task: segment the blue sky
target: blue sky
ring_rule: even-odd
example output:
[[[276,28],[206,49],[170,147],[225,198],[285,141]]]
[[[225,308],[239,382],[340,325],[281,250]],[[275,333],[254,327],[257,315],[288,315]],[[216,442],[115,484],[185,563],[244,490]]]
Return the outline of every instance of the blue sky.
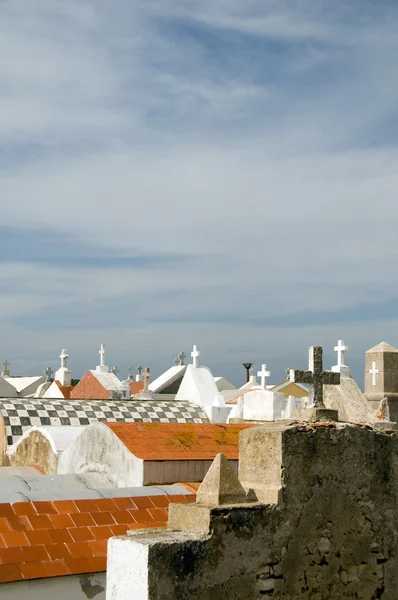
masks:
[[[201,347],[203,363],[237,383],[244,374],[241,362],[268,363],[276,382],[283,377],[285,367],[305,367],[308,345],[324,344],[326,366],[334,365],[333,346],[340,337],[351,346],[347,358],[359,383],[363,380],[364,351],[384,339],[397,346],[398,286],[395,276],[398,254],[396,235],[398,217],[397,116],[398,5],[395,1],[324,1],[152,0],[84,0],[5,0],[0,5],[0,75],[0,323],[1,357],[10,360],[14,374],[34,374],[57,364],[61,348],[66,347],[76,377],[97,364],[99,343],[106,343],[109,361],[126,373],[128,365],[147,364],[155,374],[169,366],[179,351],[189,352],[194,342]]]

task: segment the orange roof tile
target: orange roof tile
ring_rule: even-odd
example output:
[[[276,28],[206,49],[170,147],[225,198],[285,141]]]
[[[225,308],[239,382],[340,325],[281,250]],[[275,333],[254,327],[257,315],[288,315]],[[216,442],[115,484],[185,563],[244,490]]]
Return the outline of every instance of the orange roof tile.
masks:
[[[144,382],[140,381],[139,382],[133,381],[129,383],[130,391],[131,395],[132,395],[136,394],[144,389]]]
[[[65,399],[69,399],[74,386],[63,386],[60,381],[56,380],[55,381],[55,382],[62,394]]]
[[[253,426],[253,424],[241,424],[237,425],[221,424],[171,423],[107,422],[104,424],[109,427],[134,455],[145,460],[213,460],[218,453],[223,452],[228,459],[238,460],[238,446],[239,434],[242,429]]]
[[[104,571],[106,570],[106,561],[107,541],[109,537],[125,534],[127,530],[154,527],[164,527],[167,523],[169,502],[195,502],[195,494],[188,495],[134,497],[65,501],[0,504],[0,583]]]

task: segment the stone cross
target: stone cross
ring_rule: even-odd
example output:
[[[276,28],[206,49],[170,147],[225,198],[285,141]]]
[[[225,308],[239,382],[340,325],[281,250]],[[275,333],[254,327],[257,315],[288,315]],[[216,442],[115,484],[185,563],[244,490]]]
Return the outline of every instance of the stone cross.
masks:
[[[120,371],[119,370],[117,366],[113,366],[111,370],[112,374],[113,373],[116,377]]]
[[[151,375],[151,373],[150,368],[146,367],[143,374],[144,382],[144,391],[148,391],[148,381]]]
[[[44,372],[47,377],[47,381],[51,381],[52,376],[54,372],[50,366],[48,366]]]
[[[61,364],[61,368],[66,368],[66,362],[69,357],[65,349],[62,349],[61,356],[60,354]]]
[[[105,357],[105,348],[104,344],[101,344],[99,352],[100,356],[100,366],[105,366],[104,355]]]
[[[368,371],[371,376],[372,374],[372,386],[375,386],[376,384],[376,375],[380,373],[379,369],[376,369],[376,362],[373,361],[372,364],[372,369],[371,369]]]
[[[323,395],[323,385],[340,385],[340,373],[337,373],[329,371],[323,371],[323,351],[322,347],[314,346],[309,347],[309,371],[290,369],[290,382],[295,383],[310,384],[310,399],[316,408],[324,408]]]
[[[2,376],[6,377],[10,375],[9,371],[8,366],[9,368],[10,364],[7,360],[4,360],[3,365],[3,369]]]
[[[191,356],[193,359],[193,366],[196,368],[200,367],[199,366],[199,359],[200,353],[196,345],[193,346],[193,351],[191,352]]]
[[[344,345],[344,340],[338,340],[338,344],[334,347],[334,351],[337,352],[337,366],[344,366],[344,353],[350,348],[347,348],[349,347]]]
[[[266,364],[262,364],[262,370],[257,372],[257,376],[260,377],[261,387],[261,389],[265,390],[266,388],[266,379],[271,375],[271,371],[267,371],[267,366]]]
[[[141,365],[140,364],[137,368],[136,382],[140,382],[142,379],[142,377],[141,377],[143,369]]]

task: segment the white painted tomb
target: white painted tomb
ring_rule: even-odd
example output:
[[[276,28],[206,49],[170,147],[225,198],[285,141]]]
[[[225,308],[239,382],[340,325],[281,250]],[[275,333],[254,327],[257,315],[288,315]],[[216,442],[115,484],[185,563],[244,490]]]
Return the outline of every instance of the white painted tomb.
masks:
[[[207,367],[199,366],[199,358],[200,352],[195,344],[192,352],[193,364],[187,366],[184,376],[179,389],[175,397],[176,401],[185,400],[202,407],[211,422],[225,423],[230,410],[225,404],[224,398],[219,392],[210,369]]]

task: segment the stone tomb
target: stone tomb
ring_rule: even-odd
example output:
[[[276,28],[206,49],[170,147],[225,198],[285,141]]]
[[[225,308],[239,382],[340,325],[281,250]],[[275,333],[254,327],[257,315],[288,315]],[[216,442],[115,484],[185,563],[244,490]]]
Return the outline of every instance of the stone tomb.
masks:
[[[224,452],[231,461],[236,471],[238,467],[238,443],[239,433],[251,425],[182,424],[160,423],[98,423],[88,426],[75,441],[73,445],[63,452],[59,460],[58,473],[86,473],[91,472],[106,473],[112,484],[116,487],[165,484],[202,481],[211,465],[212,461],[220,451]]]
[[[298,426],[266,425],[245,430],[240,435],[239,481],[247,493],[245,501],[230,479],[228,487],[238,492],[238,499],[229,504],[215,504],[214,498],[222,498],[223,481],[213,477],[213,485],[220,488],[209,496],[198,494],[199,503],[186,507],[178,504],[170,510],[168,531],[131,532],[126,536],[110,539],[108,546],[107,600],[254,600],[267,597],[276,600],[332,600],[350,598],[395,600],[398,596],[397,539],[398,437],[365,428],[344,424],[325,423]]]
[[[365,365],[365,395],[373,409],[377,409],[381,401],[386,397],[389,402],[390,408],[394,422],[398,420],[398,349],[385,342],[382,342],[366,352]]]

